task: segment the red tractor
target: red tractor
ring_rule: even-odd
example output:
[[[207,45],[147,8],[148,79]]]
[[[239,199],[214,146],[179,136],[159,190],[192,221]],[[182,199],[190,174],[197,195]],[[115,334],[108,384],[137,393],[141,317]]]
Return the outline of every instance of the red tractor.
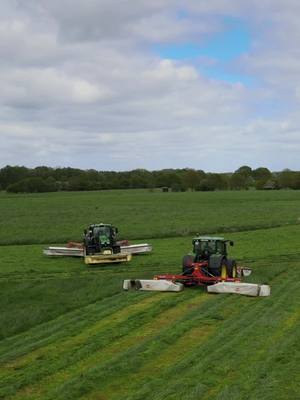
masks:
[[[222,281],[231,282],[239,282],[242,274],[242,269],[236,265],[235,260],[227,258],[227,246],[228,242],[233,247],[233,242],[220,237],[197,236],[192,240],[193,248],[193,254],[184,255],[182,262],[182,274],[172,274],[156,275],[153,279],[162,280],[169,280],[182,283],[186,286],[208,285],[217,283]]]

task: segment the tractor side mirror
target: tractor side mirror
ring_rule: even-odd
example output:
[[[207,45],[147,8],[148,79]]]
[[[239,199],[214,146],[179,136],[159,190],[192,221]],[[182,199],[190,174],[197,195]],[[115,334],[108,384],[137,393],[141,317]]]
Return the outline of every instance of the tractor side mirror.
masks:
[[[234,242],[232,241],[229,242],[230,246],[234,246]]]

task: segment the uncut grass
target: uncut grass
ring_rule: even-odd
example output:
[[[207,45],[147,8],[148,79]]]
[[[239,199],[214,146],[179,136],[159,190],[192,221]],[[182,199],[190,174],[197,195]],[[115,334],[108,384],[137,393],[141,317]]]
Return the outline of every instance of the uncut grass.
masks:
[[[7,217],[0,222],[0,244],[63,243],[68,240],[81,240],[83,229],[90,223],[101,222],[110,222],[116,224],[119,228],[121,237],[131,239],[142,239],[158,237],[184,236],[196,232],[204,233],[236,231],[279,226],[299,223],[299,191],[275,191],[271,192],[259,191],[198,192],[170,193],[152,192],[145,190],[117,190],[111,191],[33,194],[22,194],[16,195],[0,193],[0,206],[3,214]]]

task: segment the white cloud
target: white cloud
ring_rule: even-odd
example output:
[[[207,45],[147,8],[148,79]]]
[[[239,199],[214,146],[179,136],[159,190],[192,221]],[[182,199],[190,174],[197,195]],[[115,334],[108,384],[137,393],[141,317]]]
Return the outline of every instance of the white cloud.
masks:
[[[285,167],[298,168],[300,118],[296,112],[300,103],[300,82],[298,77],[300,54],[297,47],[300,34],[297,18],[300,5],[294,0],[252,1],[248,2],[217,0],[211,2],[163,0],[133,2],[128,0],[48,1],[30,0],[23,2],[5,0],[0,19],[0,71],[1,75],[0,114],[1,158],[2,164],[49,165],[67,165],[99,169],[127,169],[141,167],[152,169],[187,166],[209,170],[232,170],[243,164],[256,166],[265,165],[276,170]],[[205,42],[212,33],[222,30],[224,22],[220,16],[239,18],[246,23],[252,35],[252,48],[230,67],[254,77],[253,87],[209,78],[201,74],[197,64],[160,58],[154,51],[154,46],[163,43]]]

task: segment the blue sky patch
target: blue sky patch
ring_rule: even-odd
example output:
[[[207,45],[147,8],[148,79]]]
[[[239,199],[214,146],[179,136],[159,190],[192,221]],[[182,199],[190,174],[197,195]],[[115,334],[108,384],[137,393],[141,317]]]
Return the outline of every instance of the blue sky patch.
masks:
[[[227,64],[248,51],[251,45],[251,36],[246,24],[239,20],[231,18],[224,18],[222,22],[224,28],[222,32],[218,32],[207,39],[206,43],[200,44],[193,42],[188,42],[179,44],[159,45],[155,46],[154,51],[162,58],[192,62],[193,63],[203,57],[213,59],[218,65],[218,69],[214,66],[210,67],[200,68],[201,72],[211,77],[231,82],[240,81],[244,83],[250,83],[250,78],[240,76],[232,72],[232,74],[227,71],[228,67]],[[220,67],[224,64],[224,70]]]
[[[254,78],[250,76],[246,75],[233,71],[226,71],[220,68],[214,67],[210,68],[205,68],[201,69],[201,73],[206,76],[213,79],[220,80],[230,83],[241,83],[247,86],[253,86],[255,82]]]

